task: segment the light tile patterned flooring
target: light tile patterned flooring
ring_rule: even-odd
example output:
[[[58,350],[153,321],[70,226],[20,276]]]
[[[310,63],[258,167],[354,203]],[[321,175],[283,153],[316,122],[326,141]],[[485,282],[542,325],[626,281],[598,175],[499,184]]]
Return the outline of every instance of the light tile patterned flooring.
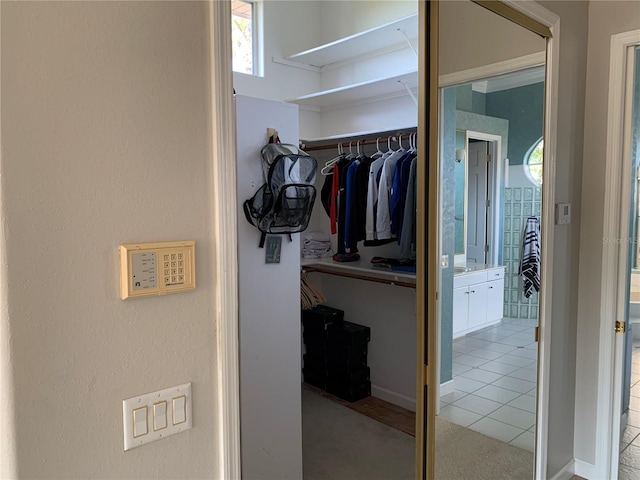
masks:
[[[453,374],[455,391],[441,397],[440,417],[457,424],[530,451],[534,451],[535,435],[535,412],[537,365],[537,344],[534,340],[534,332],[537,320],[504,318],[500,323],[482,329],[455,340],[453,344]]]
[[[631,394],[629,415],[626,429],[623,433],[620,446],[619,480],[635,480],[640,479],[640,347],[635,343],[632,356]]]

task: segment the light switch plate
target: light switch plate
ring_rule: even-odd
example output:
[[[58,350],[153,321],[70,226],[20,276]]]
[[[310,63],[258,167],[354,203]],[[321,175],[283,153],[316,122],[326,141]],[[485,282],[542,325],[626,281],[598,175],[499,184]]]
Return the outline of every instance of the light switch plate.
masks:
[[[556,205],[556,224],[560,225],[571,224],[571,204],[567,203],[560,203]]]
[[[120,245],[121,261],[121,296],[123,300],[129,298],[163,295],[171,293],[178,293],[195,289],[195,241],[177,241],[175,242],[165,242],[130,244]]]
[[[123,415],[124,447],[125,451],[184,431],[192,428],[192,406],[191,383],[181,385],[123,400]],[[140,413],[145,411],[145,406],[147,415],[145,428],[144,420],[139,417]]]

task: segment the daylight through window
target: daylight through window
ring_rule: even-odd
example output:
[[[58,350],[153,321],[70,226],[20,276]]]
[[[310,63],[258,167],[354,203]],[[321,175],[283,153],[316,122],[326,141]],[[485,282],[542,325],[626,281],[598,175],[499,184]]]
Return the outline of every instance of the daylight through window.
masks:
[[[254,74],[255,67],[254,62],[255,57],[254,52],[255,41],[254,14],[254,3],[242,0],[232,0],[232,25],[233,71],[249,74]]]
[[[525,161],[524,163],[525,171],[531,180],[538,186],[542,185],[543,173],[543,139],[541,139],[536,143],[532,147],[525,156]]]

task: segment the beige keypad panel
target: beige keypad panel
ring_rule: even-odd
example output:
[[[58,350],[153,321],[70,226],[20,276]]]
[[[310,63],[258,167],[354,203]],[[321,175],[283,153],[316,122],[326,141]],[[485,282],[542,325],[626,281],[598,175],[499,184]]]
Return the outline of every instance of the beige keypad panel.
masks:
[[[162,242],[121,245],[121,299],[177,293],[195,289],[195,241],[179,241],[177,242]]]

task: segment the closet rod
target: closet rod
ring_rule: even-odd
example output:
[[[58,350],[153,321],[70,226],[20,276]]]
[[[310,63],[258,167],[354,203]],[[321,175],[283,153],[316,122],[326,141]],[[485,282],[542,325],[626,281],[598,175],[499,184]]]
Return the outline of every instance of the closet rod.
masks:
[[[392,280],[346,272],[340,272],[315,266],[308,266],[301,269],[303,273],[311,273],[315,272],[350,278],[357,279],[396,286],[405,287],[415,289],[417,284],[408,282]]]
[[[348,147],[350,142],[352,147],[355,147],[358,142],[360,146],[369,145],[375,145],[377,142],[381,145],[388,142],[390,138],[393,142],[397,142],[399,136],[407,137],[415,133],[400,133],[400,134],[365,140],[355,140],[339,142],[325,145],[317,145],[301,146],[301,149],[307,152],[321,150],[337,149],[340,144],[344,147]]]

